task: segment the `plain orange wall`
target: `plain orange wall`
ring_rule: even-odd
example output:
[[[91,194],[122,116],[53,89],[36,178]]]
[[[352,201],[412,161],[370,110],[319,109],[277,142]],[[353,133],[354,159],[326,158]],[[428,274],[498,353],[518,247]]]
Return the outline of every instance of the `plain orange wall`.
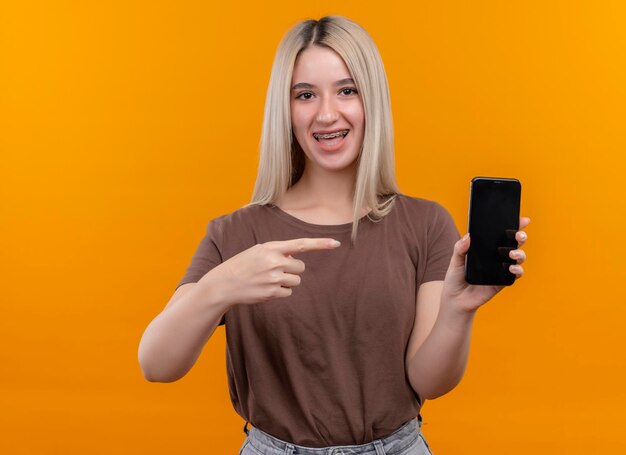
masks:
[[[231,407],[226,382],[224,327],[218,329],[189,375],[174,384],[151,384],[142,378],[136,351],[144,328],[169,300],[211,218],[230,212],[249,202],[256,174],[264,98],[275,48],[287,29],[301,19],[342,13],[367,28],[379,46],[389,76],[396,133],[396,170],[402,192],[439,201],[451,211],[462,234],[466,230],[469,181],[476,175],[516,177],[523,183],[522,214],[531,217],[525,277],[478,311],[469,362],[463,382],[447,396],[424,404],[424,433],[436,454],[617,453],[624,450],[625,356],[624,183],[626,142],[626,8],[621,1],[576,2],[568,1],[383,2],[266,2],[36,1],[3,2],[0,8],[0,129],[1,177],[0,452],[8,454],[235,454],[244,440],[243,421]]]

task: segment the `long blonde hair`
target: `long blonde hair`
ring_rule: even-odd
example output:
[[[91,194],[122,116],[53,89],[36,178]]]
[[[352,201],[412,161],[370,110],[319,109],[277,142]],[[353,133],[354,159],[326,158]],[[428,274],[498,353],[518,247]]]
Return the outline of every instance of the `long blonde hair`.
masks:
[[[367,32],[355,22],[340,16],[325,16],[318,21],[308,20],[298,23],[283,38],[278,48],[273,65],[266,99],[260,147],[260,160],[252,200],[248,205],[258,205],[274,204],[302,175],[305,163],[304,154],[292,131],[290,108],[290,90],[294,65],[298,54],[310,46],[322,46],[332,49],[344,60],[354,80],[364,106],[365,126],[363,145],[359,155],[354,195],[351,243],[355,243],[361,207],[367,207],[371,212],[371,221],[378,221],[391,211],[395,197],[400,193],[395,179],[392,117],[387,79],[381,57],[375,44]],[[378,198],[387,195],[391,196],[382,201]]]

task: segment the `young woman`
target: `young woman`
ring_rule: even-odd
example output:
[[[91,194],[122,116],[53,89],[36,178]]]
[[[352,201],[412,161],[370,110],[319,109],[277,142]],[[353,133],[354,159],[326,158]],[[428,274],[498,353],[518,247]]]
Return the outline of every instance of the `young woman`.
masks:
[[[247,436],[240,454],[424,454],[431,453],[420,431],[422,402],[445,394],[459,383],[467,361],[472,323],[476,310],[503,288],[468,285],[464,280],[464,259],[471,239],[460,236],[448,211],[436,202],[401,194],[394,179],[392,120],[386,76],[379,53],[365,29],[340,16],[300,22],[283,39],[276,54],[266,101],[259,170],[252,202],[230,214],[213,219],[172,299],[145,331],[138,352],[143,375],[150,381],[172,382],[187,374],[218,324],[226,327],[228,384],[233,407],[247,421],[244,430]],[[517,263],[509,268],[518,278],[522,276],[523,249],[510,252]],[[525,242],[526,234],[521,230],[516,234],[519,246]],[[520,230],[531,221],[522,217]]]

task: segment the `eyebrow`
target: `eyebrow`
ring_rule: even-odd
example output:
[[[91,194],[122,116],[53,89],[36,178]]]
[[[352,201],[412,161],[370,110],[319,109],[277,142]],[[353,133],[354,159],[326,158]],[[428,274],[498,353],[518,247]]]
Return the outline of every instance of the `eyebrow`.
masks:
[[[309,83],[305,82],[300,82],[292,86],[291,90],[306,89],[313,89],[316,87],[315,86]],[[353,79],[351,78],[346,78],[339,80],[334,83],[335,86],[339,86],[343,85],[350,84],[356,85]]]

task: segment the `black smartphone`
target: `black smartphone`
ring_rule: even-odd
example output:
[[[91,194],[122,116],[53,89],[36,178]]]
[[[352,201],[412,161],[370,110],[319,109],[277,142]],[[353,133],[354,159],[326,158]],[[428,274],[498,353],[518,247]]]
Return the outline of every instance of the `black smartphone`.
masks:
[[[517,262],[508,255],[510,251],[518,247],[515,234],[519,229],[519,219],[521,195],[521,184],[518,179],[507,178],[475,177],[470,184],[469,221],[470,247],[466,256],[465,271],[465,279],[469,284],[482,285],[512,285],[515,280],[515,275],[509,271],[509,266]]]

